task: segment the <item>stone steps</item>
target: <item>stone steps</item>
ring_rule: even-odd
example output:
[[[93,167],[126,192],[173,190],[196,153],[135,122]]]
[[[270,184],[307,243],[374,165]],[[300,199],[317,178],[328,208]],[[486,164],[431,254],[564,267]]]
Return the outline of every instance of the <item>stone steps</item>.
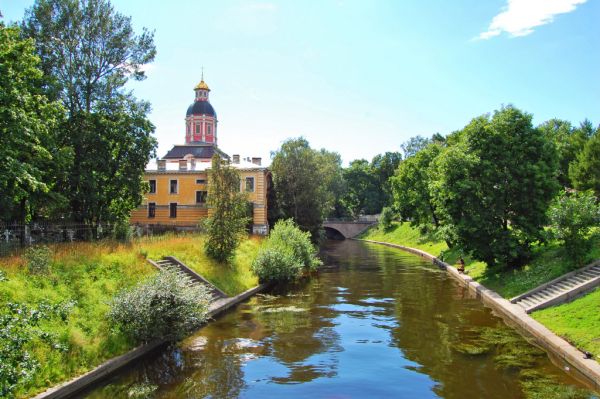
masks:
[[[191,284],[199,284],[205,287],[211,296],[211,303],[221,299],[228,298],[226,294],[220,290],[207,280],[200,275],[196,273],[187,266],[177,259],[173,257],[166,257],[158,261],[147,260],[152,264],[159,269],[172,268],[176,270],[178,274],[185,278]]]
[[[600,261],[597,261],[579,270],[565,274],[565,275],[540,286],[521,295],[511,299],[511,302],[520,306],[528,313],[565,302],[574,298],[600,285]]]

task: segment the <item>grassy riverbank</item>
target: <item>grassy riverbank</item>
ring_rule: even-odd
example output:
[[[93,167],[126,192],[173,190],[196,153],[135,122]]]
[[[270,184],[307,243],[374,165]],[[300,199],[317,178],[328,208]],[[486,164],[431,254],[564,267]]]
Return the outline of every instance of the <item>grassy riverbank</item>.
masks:
[[[555,241],[546,245],[533,248],[534,255],[532,261],[521,269],[496,272],[487,271],[485,264],[465,257],[466,272],[480,283],[508,298],[518,295],[571,271],[572,267],[566,258],[564,252]],[[532,316],[558,335],[563,337],[577,347],[592,352],[596,358],[600,358],[600,315],[598,308],[600,301],[600,288],[593,292],[572,302],[533,313]],[[449,250],[446,244],[430,236],[421,234],[418,229],[412,227],[407,223],[396,223],[387,231],[375,227],[362,234],[360,238],[397,244],[420,249],[443,259],[448,263],[455,264],[461,254],[454,250]],[[596,232],[592,249],[587,255],[588,262],[600,258],[600,236]]]
[[[579,349],[583,349],[593,353],[596,360],[600,359],[600,288],[572,302],[534,312],[531,316],[560,336],[563,337]]]
[[[42,339],[36,339],[26,348],[41,365],[31,382],[18,390],[18,396],[25,397],[87,371],[104,361],[129,350],[132,346],[124,337],[111,331],[105,319],[109,307],[108,303],[115,293],[124,288],[133,285],[157,271],[146,262],[146,257],[158,259],[165,255],[174,255],[230,295],[235,295],[257,284],[257,278],[250,272],[250,264],[261,244],[258,238],[245,239],[237,251],[235,259],[231,266],[220,265],[204,256],[202,235],[168,235],[139,239],[130,244],[111,242],[60,244],[51,247],[53,254],[49,272],[43,275],[33,275],[28,272],[25,259],[21,257],[0,258],[0,268],[6,276],[6,281],[0,282],[0,306],[5,307],[8,302],[20,303],[35,307],[45,303],[50,305],[73,302],[73,306],[67,320],[63,321],[58,318],[42,321],[40,329],[50,334],[63,350],[53,348]]]

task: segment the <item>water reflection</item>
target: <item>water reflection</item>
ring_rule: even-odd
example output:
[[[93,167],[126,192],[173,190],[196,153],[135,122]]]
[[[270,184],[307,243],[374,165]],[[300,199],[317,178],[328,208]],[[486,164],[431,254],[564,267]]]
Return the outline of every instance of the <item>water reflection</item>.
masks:
[[[567,393],[573,397],[590,397],[589,393],[578,390],[580,386],[548,361],[545,353],[528,344],[436,268],[411,255],[387,248],[349,241],[328,243],[322,251],[326,266],[316,278],[255,297],[176,346],[165,351],[91,393],[89,397],[228,398],[272,398],[291,397],[360,398],[371,397],[520,398],[550,387],[550,393],[543,393],[544,398],[560,397],[551,392]]]

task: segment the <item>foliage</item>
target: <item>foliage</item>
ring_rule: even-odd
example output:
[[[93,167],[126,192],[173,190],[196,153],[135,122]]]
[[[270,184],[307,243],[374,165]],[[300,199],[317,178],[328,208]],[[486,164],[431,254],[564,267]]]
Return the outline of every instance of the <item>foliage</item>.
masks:
[[[210,297],[204,285],[196,284],[191,284],[188,278],[180,274],[174,269],[166,269],[142,283],[121,292],[112,300],[110,311],[107,316],[111,324],[136,342],[146,342],[156,339],[164,338],[177,339],[181,338],[205,321],[207,316]]]
[[[123,242],[130,242],[133,236],[133,232],[128,220],[124,219],[125,220],[120,220],[115,223],[113,227],[113,231],[112,234],[114,239]]]
[[[306,232],[302,232],[291,219],[278,221],[272,230],[268,239],[262,247],[252,265],[253,270],[258,276],[261,281],[281,281],[292,280],[299,277],[305,270],[312,271],[322,264],[320,260],[316,257],[316,252],[310,240],[310,234]]]
[[[593,227],[600,225],[600,204],[597,203],[597,199],[591,191],[570,193],[563,191],[554,201],[549,210],[549,216],[553,231],[556,237],[563,242],[567,253],[575,266],[582,266],[586,260],[585,256],[590,249],[592,242],[588,237]]]
[[[138,206],[142,198],[142,177],[145,166],[156,150],[156,141],[152,136],[154,127],[147,118],[151,106],[145,102],[137,100],[124,89],[129,79],[141,80],[145,78],[142,66],[152,61],[156,53],[152,34],[145,30],[138,36],[134,34],[130,19],[115,11],[108,0],[38,0],[27,12],[22,25],[23,35],[35,39],[36,52],[41,59],[41,66],[46,78],[45,84],[52,98],[61,100],[67,107],[68,120],[60,125],[62,146],[73,153],[73,163],[64,172],[58,188],[68,196],[71,218],[95,227],[102,222],[111,222],[125,218],[133,208]]]
[[[58,102],[49,101],[42,90],[44,76],[39,68],[39,59],[34,52],[35,48],[33,40],[24,40],[19,38],[19,29],[15,27],[6,27],[0,22],[0,136],[2,140],[0,151],[0,217],[5,220],[19,220],[26,223],[32,216],[51,212],[52,206],[61,202],[62,197],[55,189],[59,175],[69,160],[69,151],[61,148],[56,130],[57,125],[63,117],[63,109]]]
[[[600,198],[600,125],[596,130],[595,134],[587,141],[581,152],[577,155],[576,160],[571,163],[569,170],[569,176],[573,183],[574,187],[580,190],[593,190],[596,196]]]
[[[558,162],[558,170],[557,179],[562,187],[573,187],[573,183],[569,177],[569,168],[583,148],[588,138],[590,125],[588,121],[583,122],[579,128],[573,128],[570,122],[557,119],[552,119],[541,124],[538,128],[549,141],[553,142],[557,150]]]
[[[389,207],[384,207],[382,210],[379,220],[379,225],[384,231],[388,230],[392,227],[392,223],[394,216],[393,210]]]
[[[223,163],[219,155],[215,154],[212,159],[212,166],[209,172],[208,201],[210,212],[206,224],[208,238],[205,244],[206,254],[216,260],[222,262],[230,259],[239,244],[241,237],[245,230],[247,222],[247,208],[246,193],[240,193],[240,176],[236,169]]]
[[[430,144],[430,140],[424,137],[418,135],[413,137],[412,137],[407,141],[400,145],[404,155],[404,159],[407,159],[415,155]]]
[[[54,306],[44,303],[37,307],[30,307],[24,304],[8,302],[0,312],[0,397],[12,397],[18,386],[30,381],[40,366],[40,362],[33,356],[30,350],[30,346],[34,341],[36,345],[46,345],[59,350],[66,349],[56,342],[55,337],[39,328],[40,322],[58,316],[64,322],[68,316],[72,303],[55,305]]]
[[[338,154],[313,150],[305,138],[289,139],[283,143],[280,149],[272,154],[272,163],[271,168],[278,207],[278,213],[281,218],[293,218],[300,228],[311,233],[313,240],[319,240],[322,228],[322,222],[325,217],[334,207],[335,196],[331,194],[336,191],[335,187],[339,182],[339,176],[341,160]]]
[[[362,159],[352,161],[348,167],[343,170],[343,179],[346,183],[347,189],[343,196],[340,198],[340,202],[344,208],[348,210],[348,216],[356,217],[362,214],[376,214],[380,213],[383,207],[391,201],[391,184],[389,179],[394,173],[401,161],[401,154],[397,152],[387,152],[383,154],[376,155],[370,163],[366,160]]]
[[[429,172],[431,196],[442,225],[451,226],[446,238],[472,254],[475,258],[484,261],[490,268],[522,265],[529,258],[531,244],[543,239],[542,229],[546,221],[546,211],[557,187],[555,178],[556,166],[555,147],[531,123],[532,116],[509,105],[495,112],[491,118],[486,115],[473,119],[460,134],[458,143],[448,147],[437,156]]]
[[[431,144],[418,152],[401,163],[391,181],[394,203],[394,207],[399,213],[403,220],[410,220],[413,225],[419,225],[423,226],[431,224],[438,228],[439,222],[430,195],[429,185],[430,179],[430,175],[428,172],[430,165],[440,152],[442,148],[436,144]]]
[[[49,83],[54,95],[66,104],[71,118],[80,111],[91,112],[117,94],[122,94],[123,88],[129,79],[140,80],[145,79],[143,66],[153,61],[156,53],[152,33],[143,28],[142,35],[136,36],[131,23],[131,18],[116,12],[108,0],[37,0],[31,9],[27,10],[22,26],[25,35],[34,39],[38,54],[42,61],[42,70],[49,79]]]
[[[33,246],[28,248],[25,252],[24,257],[27,261],[27,266],[29,274],[48,274],[50,268],[50,264],[52,260],[52,252],[49,247],[42,245],[38,246]]]
[[[362,214],[373,214],[379,212],[380,196],[381,192],[373,175],[368,161],[363,159],[352,161],[348,167],[343,170],[343,175],[348,187],[347,192],[343,198],[344,205],[349,209],[350,213],[354,218]]]

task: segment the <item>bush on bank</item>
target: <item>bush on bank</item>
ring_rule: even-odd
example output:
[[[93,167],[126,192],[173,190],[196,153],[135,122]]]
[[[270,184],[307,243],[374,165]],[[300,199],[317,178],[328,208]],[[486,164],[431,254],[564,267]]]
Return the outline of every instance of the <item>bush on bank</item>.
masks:
[[[292,280],[301,276],[303,272],[314,270],[323,263],[316,257],[316,250],[310,240],[310,234],[306,232],[302,232],[292,220],[279,220],[275,225],[269,237],[253,262],[252,269],[261,281],[287,281]]]
[[[173,269],[166,269],[131,288],[123,290],[112,300],[108,318],[112,326],[116,328],[137,343],[147,342],[156,339],[164,338],[177,339],[184,336],[205,321],[207,316],[210,297],[205,287],[198,284],[192,284],[189,279]]]

